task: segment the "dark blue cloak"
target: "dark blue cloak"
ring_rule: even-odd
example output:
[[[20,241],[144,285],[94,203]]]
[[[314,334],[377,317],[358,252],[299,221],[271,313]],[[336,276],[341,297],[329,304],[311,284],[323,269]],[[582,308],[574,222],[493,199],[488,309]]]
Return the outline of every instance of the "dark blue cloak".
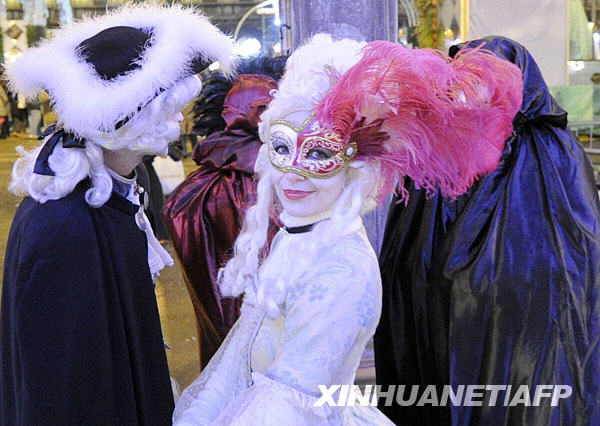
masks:
[[[24,199],[16,213],[7,244],[3,283],[0,340],[0,425],[170,425],[173,401],[156,300],[147,262],[146,236],[137,228],[133,216],[138,208],[115,192],[105,205],[97,209],[89,207],[83,198],[88,182],[81,182],[70,196],[41,204],[30,198]]]
[[[384,291],[382,316],[375,338],[375,350],[378,385],[398,384],[419,385],[422,392],[427,385],[512,385],[513,394],[519,385],[527,385],[532,398],[536,385],[571,385],[573,394],[552,408],[547,397],[538,407],[521,404],[506,407],[502,391],[496,406],[466,406],[379,407],[398,424],[460,425],[477,424],[498,425],[599,424],[600,420],[600,207],[591,167],[579,142],[566,127],[567,115],[552,98],[535,62],[524,47],[508,39],[495,37],[470,43],[469,47],[480,46],[522,68],[524,81],[523,106],[514,121],[514,133],[507,141],[498,169],[479,180],[469,192],[454,202],[442,198],[439,194],[429,200],[411,184],[409,205],[392,204],[380,259]]]

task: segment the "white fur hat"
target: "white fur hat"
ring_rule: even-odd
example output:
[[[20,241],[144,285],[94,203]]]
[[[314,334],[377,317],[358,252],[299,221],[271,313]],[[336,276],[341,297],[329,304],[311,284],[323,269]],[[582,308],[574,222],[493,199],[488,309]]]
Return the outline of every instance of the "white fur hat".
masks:
[[[66,130],[84,138],[103,132],[114,132],[116,124],[127,119],[162,91],[168,89],[181,79],[200,71],[199,63],[219,62],[224,73],[232,74],[232,41],[209,22],[206,17],[192,9],[176,6],[166,7],[153,4],[125,6],[104,16],[88,19],[66,26],[55,32],[52,39],[43,41],[38,47],[28,49],[18,60],[6,66],[6,75],[11,92],[35,98],[43,88],[49,93],[60,125]],[[138,34],[143,35],[133,39],[121,36],[120,28]],[[132,50],[131,44],[139,50]]]

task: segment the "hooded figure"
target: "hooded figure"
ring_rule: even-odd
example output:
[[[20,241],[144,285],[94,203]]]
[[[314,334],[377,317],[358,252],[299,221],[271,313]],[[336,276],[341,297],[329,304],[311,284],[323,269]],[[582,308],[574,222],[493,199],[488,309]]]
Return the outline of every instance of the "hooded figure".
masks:
[[[437,385],[440,396],[443,385],[451,385],[455,393],[461,385],[498,385],[497,402],[492,405],[489,387],[478,400],[482,406],[463,404],[439,406],[395,405],[380,408],[398,424],[526,424],[592,424],[600,415],[600,278],[600,209],[591,166],[580,143],[567,128],[567,115],[552,97],[532,56],[522,45],[505,38],[495,37],[466,43],[466,47],[479,47],[519,66],[524,78],[523,104],[514,120],[514,133],[507,139],[498,170],[482,178],[464,195],[450,202],[438,194],[428,200],[424,191],[410,185],[410,204],[392,203],[380,260],[384,290],[382,316],[375,338],[377,383],[381,385],[406,384],[404,400],[409,400],[411,385],[419,385],[418,401],[427,385]],[[563,385],[571,388],[546,390],[544,396],[536,401],[537,385]],[[552,406],[552,392],[562,393],[557,406]]]
[[[256,201],[256,185],[254,181],[254,165],[261,143],[258,137],[258,119],[271,99],[270,91],[277,88],[277,82],[267,75],[241,74],[226,95],[222,115],[227,126],[224,130],[213,134],[196,146],[193,157],[199,168],[191,173],[182,184],[178,186],[165,204],[163,218],[182,266],[182,271],[195,311],[199,338],[200,360],[202,368],[207,364],[237,319],[241,302],[240,298],[222,298],[216,282],[218,270],[231,255],[234,242],[241,229],[245,210]]]
[[[112,13],[66,26],[35,48],[31,48],[7,68],[9,88],[35,99],[43,88],[48,92],[59,122],[45,131],[41,145],[29,153],[20,148],[21,158],[14,164],[9,190],[25,197],[16,212],[8,239],[4,271],[0,341],[0,425],[86,424],[169,425],[173,399],[153,283],[162,268],[173,261],[154,236],[143,208],[144,203],[133,171],[144,155],[166,155],[169,143],[178,137],[181,108],[198,94],[202,84],[195,74],[217,59],[227,72],[230,68],[231,41],[199,14],[189,9],[151,5],[123,8]]]

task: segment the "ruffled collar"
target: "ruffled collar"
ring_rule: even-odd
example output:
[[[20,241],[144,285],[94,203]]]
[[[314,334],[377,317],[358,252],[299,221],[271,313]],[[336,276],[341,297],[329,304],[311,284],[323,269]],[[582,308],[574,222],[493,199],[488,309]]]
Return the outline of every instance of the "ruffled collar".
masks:
[[[131,177],[125,177],[119,174],[107,167],[107,170],[113,181],[113,192],[117,193],[125,198],[127,198],[130,192],[132,185],[136,182],[137,174],[134,169]]]

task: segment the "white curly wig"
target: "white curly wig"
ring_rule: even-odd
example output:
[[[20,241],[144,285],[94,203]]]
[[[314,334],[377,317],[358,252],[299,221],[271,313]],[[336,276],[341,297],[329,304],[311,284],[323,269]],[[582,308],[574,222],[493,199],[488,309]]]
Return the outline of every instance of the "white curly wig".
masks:
[[[286,63],[285,72],[279,83],[278,89],[273,92],[273,99],[261,117],[261,122],[259,126],[259,136],[265,144],[269,138],[270,122],[284,117],[296,111],[311,111],[325,95],[331,86],[333,79],[342,74],[360,59],[360,50],[366,43],[347,39],[335,40],[328,34],[316,34],[304,45],[295,50]]]

